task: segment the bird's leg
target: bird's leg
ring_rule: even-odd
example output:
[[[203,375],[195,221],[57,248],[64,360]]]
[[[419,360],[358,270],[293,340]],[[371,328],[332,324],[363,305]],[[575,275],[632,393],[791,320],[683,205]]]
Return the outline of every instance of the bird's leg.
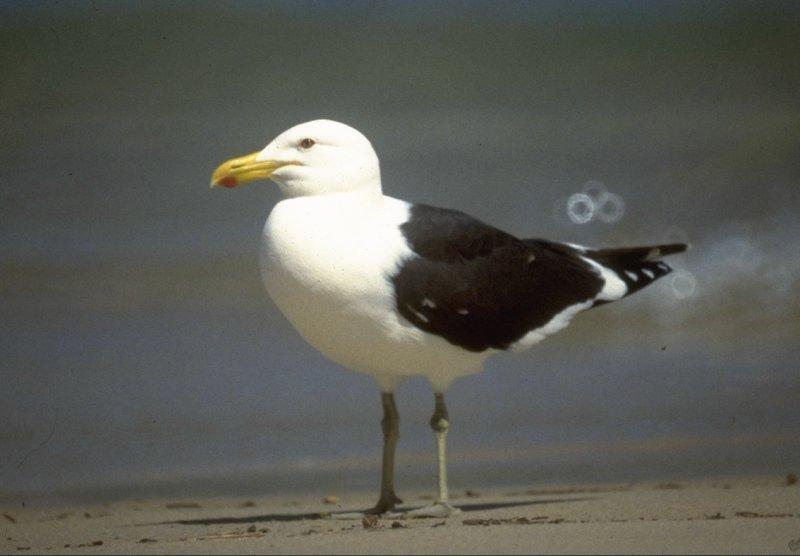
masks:
[[[430,420],[430,425],[436,435],[438,462],[438,499],[434,505],[410,511],[407,515],[411,517],[446,517],[461,511],[449,504],[446,461],[446,437],[449,427],[449,417],[443,393],[435,393],[435,408],[434,413]]]
[[[447,504],[449,500],[447,480],[446,457],[446,437],[449,426],[449,417],[443,394],[435,393],[435,410],[429,424],[436,434],[437,443],[438,475],[438,484],[439,492],[437,502]]]
[[[361,519],[366,515],[379,515],[392,512],[397,504],[403,503],[394,493],[394,465],[396,444],[399,438],[399,416],[393,394],[389,392],[381,392],[384,417],[381,422],[384,439],[380,498],[374,507],[364,512],[341,512],[330,514],[330,518],[347,520],[356,519]]]
[[[399,417],[393,393],[381,393],[384,416],[381,422],[384,440],[382,463],[381,488],[380,497],[376,505],[366,513],[373,514],[382,514],[393,510],[396,504],[403,503],[395,494],[394,487],[394,466],[396,445],[399,438]]]

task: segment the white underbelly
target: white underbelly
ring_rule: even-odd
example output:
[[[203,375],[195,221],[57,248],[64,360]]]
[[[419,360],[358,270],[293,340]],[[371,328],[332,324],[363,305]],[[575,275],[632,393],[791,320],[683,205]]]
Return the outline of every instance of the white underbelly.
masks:
[[[488,355],[468,352],[440,338],[423,332],[401,317],[396,310],[391,278],[399,258],[412,255],[395,224],[383,217],[356,224],[346,217],[307,213],[316,210],[315,206],[286,205],[286,200],[275,208],[266,223],[262,244],[261,262],[263,279],[270,297],[306,341],[332,360],[351,369],[372,374],[382,386],[390,387],[396,378],[414,375],[426,375],[435,386],[444,388],[456,377],[477,372]],[[404,221],[403,206],[394,206],[395,220]]]

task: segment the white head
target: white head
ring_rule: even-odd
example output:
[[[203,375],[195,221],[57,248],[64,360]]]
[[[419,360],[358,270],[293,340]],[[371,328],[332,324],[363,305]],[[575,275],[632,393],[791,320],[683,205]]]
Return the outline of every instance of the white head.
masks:
[[[211,185],[231,188],[249,181],[269,178],[279,185],[285,196],[290,197],[318,195],[356,191],[381,192],[379,162],[376,154],[367,138],[358,131],[344,124],[328,120],[316,120],[295,126],[282,133],[260,151],[225,162],[216,169],[212,176]]]

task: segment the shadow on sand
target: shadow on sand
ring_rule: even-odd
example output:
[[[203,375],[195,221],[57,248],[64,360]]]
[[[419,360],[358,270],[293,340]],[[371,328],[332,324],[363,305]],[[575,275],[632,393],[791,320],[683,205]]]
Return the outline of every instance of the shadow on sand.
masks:
[[[204,525],[229,524],[245,524],[261,522],[287,522],[322,519],[331,516],[331,513],[321,513],[273,514],[267,514],[238,517],[210,517],[204,518],[163,522],[158,524]],[[464,512],[486,511],[497,509],[560,503],[585,501],[595,499],[591,497],[584,497],[580,498],[552,499],[506,502],[466,504],[457,506]],[[399,511],[409,511],[415,507],[398,508]]]

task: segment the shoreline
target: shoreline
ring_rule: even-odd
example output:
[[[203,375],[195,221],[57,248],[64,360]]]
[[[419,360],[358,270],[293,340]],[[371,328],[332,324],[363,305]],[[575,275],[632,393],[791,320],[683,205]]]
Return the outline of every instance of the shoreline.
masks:
[[[525,484],[531,487],[578,484],[582,485],[662,483],[678,478],[689,481],[729,477],[779,475],[800,471],[797,449],[800,444],[800,434],[785,433],[733,434],[727,436],[667,435],[650,438],[589,441],[542,442],[512,449],[480,446],[450,450],[449,457],[454,489],[479,488],[500,490]],[[305,457],[255,465],[232,465],[203,468],[198,466],[176,465],[159,473],[135,474],[106,473],[101,479],[50,484],[0,490],[0,507],[67,507],[76,505],[177,497],[233,497],[251,495],[308,496],[325,490],[368,491],[379,482],[380,451],[346,456]],[[400,489],[421,490],[434,485],[436,460],[432,449],[420,450],[401,450],[397,456],[397,481]]]

